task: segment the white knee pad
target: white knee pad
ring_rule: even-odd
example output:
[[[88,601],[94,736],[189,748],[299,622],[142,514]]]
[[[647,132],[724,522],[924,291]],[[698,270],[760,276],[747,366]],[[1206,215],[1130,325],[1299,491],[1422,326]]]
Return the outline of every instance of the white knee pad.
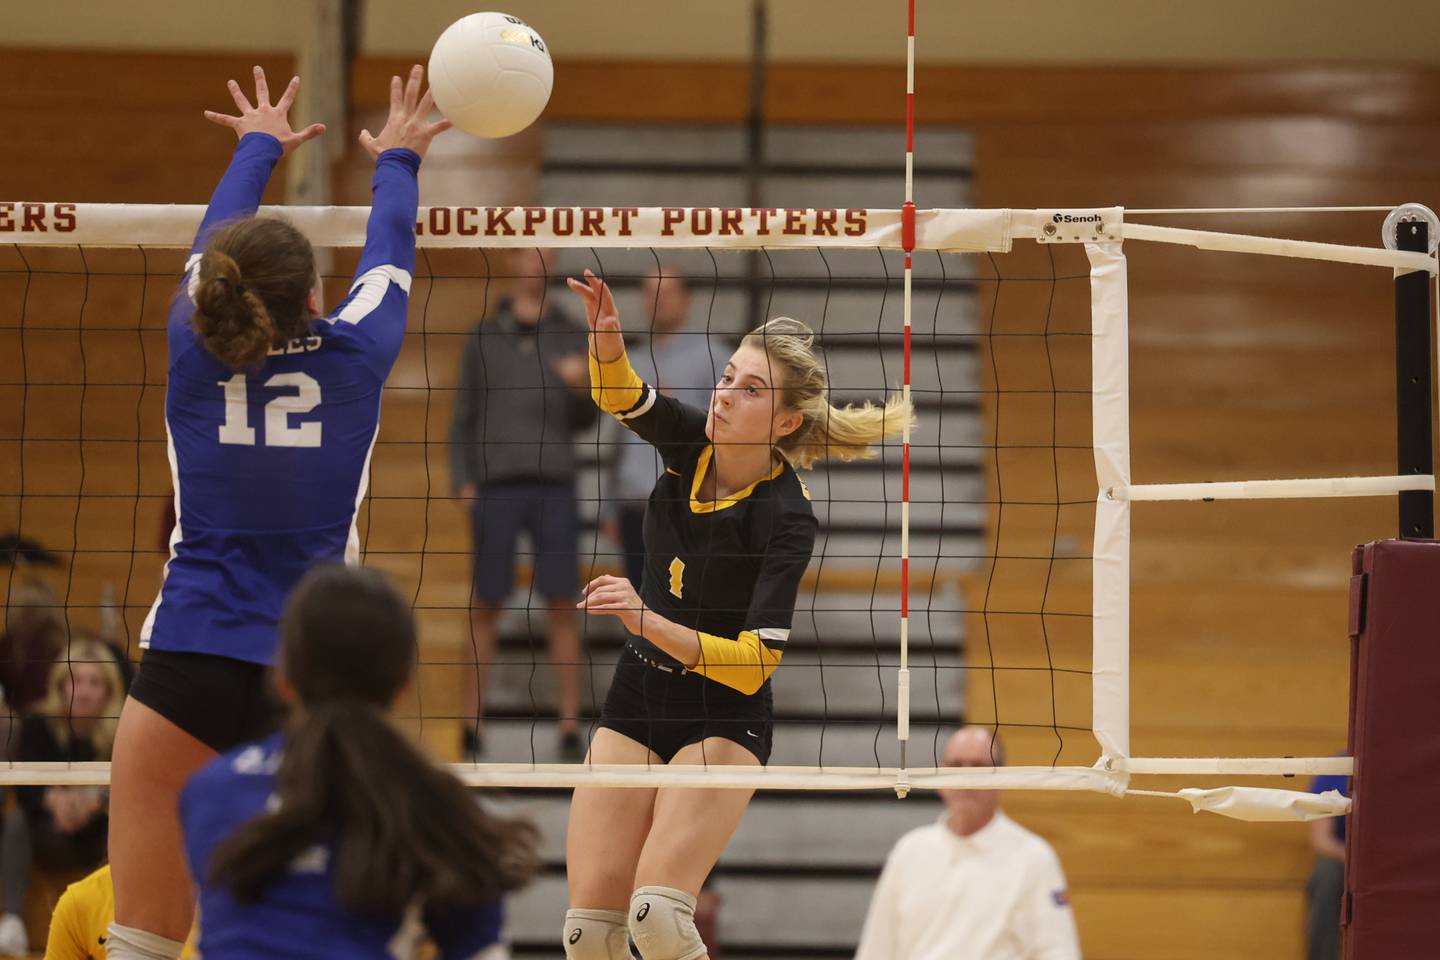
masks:
[[[662,886],[644,886],[637,889],[632,896],[629,923],[629,931],[644,960],[697,960],[707,955],[707,949],[699,935],[694,922],[694,914],[697,901],[695,897],[678,889]]]
[[[112,922],[107,929],[106,955],[113,960],[179,960],[184,944],[144,930],[128,927]]]
[[[625,914],[621,911],[578,909],[570,909],[566,914],[564,932],[564,949],[567,960],[630,960],[630,956]]]

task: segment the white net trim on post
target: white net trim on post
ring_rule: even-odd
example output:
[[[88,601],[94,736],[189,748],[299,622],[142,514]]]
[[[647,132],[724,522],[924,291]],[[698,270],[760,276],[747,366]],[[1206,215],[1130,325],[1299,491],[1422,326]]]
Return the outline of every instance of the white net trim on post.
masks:
[[[1127,223],[1120,208],[1062,210],[920,210],[916,216],[915,251],[994,254],[1009,252],[1017,241],[1084,245],[1090,263],[1094,454],[1098,487],[1093,554],[1093,732],[1101,748],[1095,765],[956,769],[869,767],[588,766],[583,764],[455,764],[456,775],[475,786],[703,786],[808,790],[939,788],[1088,790],[1122,795],[1133,774],[1259,776],[1350,772],[1350,758],[1137,758],[1129,756],[1129,596],[1130,502],[1148,500],[1389,495],[1402,490],[1435,489],[1433,476],[1240,481],[1209,484],[1134,485],[1130,479],[1126,240],[1188,245],[1198,249],[1328,261],[1439,275],[1434,256],[1389,250]],[[625,207],[446,207],[421,208],[416,238],[421,249],[533,247],[899,251],[902,247],[902,211],[880,209]],[[0,245],[187,248],[200,222],[202,206],[0,203]],[[260,212],[285,216],[320,248],[355,248],[363,243],[368,207],[270,207]],[[44,783],[108,783],[109,764],[49,764],[10,762],[0,767],[0,785]],[[892,717],[901,731],[909,718]]]

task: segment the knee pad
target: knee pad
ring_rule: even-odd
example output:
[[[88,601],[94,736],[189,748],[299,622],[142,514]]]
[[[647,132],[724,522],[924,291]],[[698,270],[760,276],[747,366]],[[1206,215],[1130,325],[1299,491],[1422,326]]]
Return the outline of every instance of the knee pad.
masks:
[[[663,886],[642,886],[632,896],[629,921],[629,931],[644,960],[697,960],[707,955],[707,949],[699,935],[694,922],[696,898],[681,890]]]
[[[563,935],[565,957],[569,960],[630,960],[630,956],[625,914],[620,911],[581,909],[567,910]]]
[[[106,954],[113,960],[178,960],[184,947],[182,942],[169,939],[140,929],[128,927],[112,922],[107,929]]]

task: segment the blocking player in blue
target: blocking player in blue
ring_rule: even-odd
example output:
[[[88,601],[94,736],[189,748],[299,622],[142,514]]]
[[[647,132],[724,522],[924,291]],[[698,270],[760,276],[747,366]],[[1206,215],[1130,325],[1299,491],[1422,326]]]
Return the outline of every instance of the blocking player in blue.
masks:
[[[295,78],[272,106],[263,70],[255,68],[255,104],[231,81],[238,117],[206,111],[206,119],[234,130],[240,142],[207,208],[168,319],[167,435],[177,517],[162,586],[141,633],[144,656],[121,717],[113,757],[109,842],[117,913],[106,948],[112,960],[175,958],[191,925],[193,889],[182,854],[176,799],[185,780],[218,753],[276,728],[279,714],[266,686],[284,598],[316,562],[358,559],[355,517],[363,496],[379,419],[381,388],[402,346],[413,265],[418,169],[429,142],[449,124],[429,122],[432,103],[417,65],[405,83],[392,77],[390,115],[378,137],[363,131],[360,142],[375,159],[374,196],[364,249],[350,294],[327,313],[311,244],[293,225],[278,217],[254,216],[276,162],[325,130],[318,124],[294,132],[287,117],[300,82]]]
[[[441,960],[498,960],[509,955],[501,943],[502,895],[525,884],[535,869],[537,831],[528,821],[495,818],[483,811],[459,781],[431,764],[385,716],[413,679],[416,651],[415,623],[408,602],[376,571],[328,563],[312,570],[298,584],[282,619],[277,685],[294,707],[282,733],[230,751],[203,768],[183,790],[180,807],[188,861],[200,890],[200,953],[208,960],[401,960],[415,957],[422,940],[432,942]]]

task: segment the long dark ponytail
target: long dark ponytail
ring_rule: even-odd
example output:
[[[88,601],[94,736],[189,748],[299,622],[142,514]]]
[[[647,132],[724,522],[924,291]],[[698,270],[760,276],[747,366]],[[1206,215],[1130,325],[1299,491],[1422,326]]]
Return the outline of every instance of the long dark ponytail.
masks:
[[[378,572],[327,564],[308,573],[292,595],[281,623],[281,668],[299,702],[289,722],[271,810],[248,822],[217,847],[208,866],[208,881],[252,902],[305,851],[318,844],[330,846],[338,902],[349,911],[399,917],[417,898],[430,906],[478,906],[523,885],[535,871],[536,828],[527,821],[499,819],[486,814],[458,780],[433,765],[387,721],[385,711],[410,679],[417,648],[411,609]]]

